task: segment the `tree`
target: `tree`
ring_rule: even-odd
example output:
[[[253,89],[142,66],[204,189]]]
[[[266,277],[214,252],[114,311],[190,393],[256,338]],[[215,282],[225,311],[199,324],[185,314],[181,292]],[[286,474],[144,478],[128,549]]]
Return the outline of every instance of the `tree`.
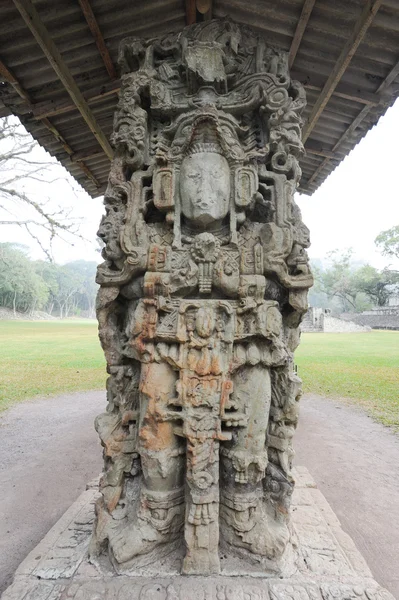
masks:
[[[75,295],[76,307],[86,311],[88,318],[94,318],[95,314],[95,302],[98,286],[95,281],[95,279],[97,264],[93,261],[78,260],[67,263],[68,269],[81,279],[81,285],[76,294]]]
[[[0,245],[0,305],[13,309],[15,316],[17,311],[22,312],[33,312],[33,310],[42,308],[46,303],[48,299],[48,290],[46,285],[42,278],[31,268],[31,264],[24,247],[13,244],[4,243]]]
[[[354,283],[359,292],[363,292],[378,306],[382,307],[387,305],[390,297],[396,294],[399,288],[399,273],[386,268],[381,271],[369,265],[365,265],[355,272]]]
[[[337,250],[329,253],[331,263],[328,267],[324,267],[319,264],[313,267],[315,278],[314,295],[311,301],[314,305],[346,312],[358,312],[376,306],[386,306],[390,297],[398,293],[399,285],[399,273],[388,269],[379,270],[369,264],[363,265],[356,265],[352,259],[353,251],[349,249],[341,253]],[[338,300],[339,305],[333,303]]]
[[[381,232],[375,239],[375,243],[383,255],[398,258],[399,260],[399,224],[389,229]]]
[[[42,278],[45,283],[47,287],[48,293],[48,298],[47,303],[45,309],[49,314],[53,314],[54,307],[57,303],[57,298],[59,290],[58,275],[59,265],[46,261],[35,261],[34,266],[35,272]]]
[[[57,173],[62,167],[54,160],[47,160],[43,158],[44,152],[27,132],[15,117],[0,118],[0,226],[16,225],[24,229],[29,235],[40,247],[50,261],[52,260],[51,245],[56,236],[61,237],[78,236],[78,223],[71,216],[69,208],[56,206],[46,195],[49,190],[47,185],[66,177]]]
[[[72,269],[68,265],[58,266],[57,271],[57,277],[58,291],[55,299],[59,309],[60,317],[64,318],[69,316],[74,303],[74,297],[78,292],[80,290],[83,283],[83,276]]]
[[[328,255],[331,261],[331,267],[325,270],[320,270],[317,276],[319,284],[320,290],[324,292],[328,298],[339,298],[343,311],[354,311],[358,308],[356,303],[358,292],[355,284],[354,275],[354,270],[351,262],[353,251],[352,249],[347,249],[342,253],[338,250],[330,251]]]

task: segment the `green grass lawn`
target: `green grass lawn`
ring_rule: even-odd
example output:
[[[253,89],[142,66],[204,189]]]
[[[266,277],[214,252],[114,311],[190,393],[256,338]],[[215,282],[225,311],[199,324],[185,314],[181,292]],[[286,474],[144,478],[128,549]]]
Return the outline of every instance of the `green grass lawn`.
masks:
[[[6,408],[14,402],[38,395],[51,395],[59,393],[103,388],[105,383],[105,362],[97,335],[97,323],[93,321],[76,321],[32,322],[18,321],[0,321],[0,363],[2,367],[0,374],[0,410]]]
[[[362,406],[375,418],[384,424],[399,430],[399,331],[373,331],[369,333],[336,334],[316,333],[302,334],[302,340],[295,356],[299,374],[303,381],[304,392],[311,392],[334,398],[346,398]]]
[[[65,321],[43,322],[0,321],[0,357],[2,368],[0,376],[0,410],[8,407],[11,403],[38,395],[51,395],[66,392],[104,388],[106,376],[103,354],[97,336],[97,325],[95,321]],[[301,343],[295,355],[299,374],[303,380],[305,392],[311,392],[330,397],[347,399],[362,406],[376,419],[399,430],[399,332],[375,331],[369,333],[337,334],[303,334]]]

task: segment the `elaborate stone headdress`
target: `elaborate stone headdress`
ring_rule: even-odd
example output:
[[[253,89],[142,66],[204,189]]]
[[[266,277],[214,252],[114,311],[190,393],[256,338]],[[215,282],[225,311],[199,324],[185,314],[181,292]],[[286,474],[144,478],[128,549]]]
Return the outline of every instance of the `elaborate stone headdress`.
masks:
[[[186,154],[186,155],[190,155],[203,152],[210,152],[225,155],[220,141],[219,136],[215,122],[208,118],[201,120],[194,126],[192,134]]]

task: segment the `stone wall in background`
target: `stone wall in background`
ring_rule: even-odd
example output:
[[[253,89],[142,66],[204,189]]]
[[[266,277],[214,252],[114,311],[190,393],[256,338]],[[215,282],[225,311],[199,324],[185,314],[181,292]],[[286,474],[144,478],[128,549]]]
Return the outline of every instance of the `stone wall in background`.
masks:
[[[338,333],[365,332],[370,331],[370,326],[355,321],[355,317],[359,316],[352,313],[348,313],[348,318],[341,318],[332,316],[329,309],[324,309],[316,307],[310,307],[307,312],[301,324],[301,331],[307,333],[315,333],[319,332],[330,333]]]
[[[370,327],[358,324],[352,320],[348,321],[329,315],[324,315],[324,333],[341,333],[362,332],[366,332],[370,331]]]
[[[357,324],[375,329],[399,330],[399,308],[389,307],[383,307],[368,311],[359,314],[347,313],[340,314],[341,319],[346,320],[351,320]]]

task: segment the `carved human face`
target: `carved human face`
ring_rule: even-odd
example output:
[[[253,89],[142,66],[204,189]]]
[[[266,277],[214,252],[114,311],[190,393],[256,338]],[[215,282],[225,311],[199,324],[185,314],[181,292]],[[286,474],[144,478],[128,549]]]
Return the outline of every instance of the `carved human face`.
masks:
[[[105,245],[102,251],[103,258],[107,260],[116,261],[124,256],[120,246],[119,239],[119,228],[121,225],[121,219],[111,213],[107,207],[106,211],[106,215],[102,217],[99,229],[97,233],[97,236],[102,239]]]
[[[182,214],[188,221],[197,226],[205,226],[223,220],[229,212],[230,185],[230,170],[227,160],[222,156],[214,152],[205,151],[184,157],[181,167],[180,180],[180,190]]]

